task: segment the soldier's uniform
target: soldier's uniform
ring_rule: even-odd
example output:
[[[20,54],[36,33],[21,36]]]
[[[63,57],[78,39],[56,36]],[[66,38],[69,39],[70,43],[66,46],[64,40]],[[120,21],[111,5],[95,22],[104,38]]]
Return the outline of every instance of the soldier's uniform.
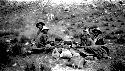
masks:
[[[45,46],[47,42],[48,37],[47,33],[49,29],[45,26],[42,26],[42,29],[39,29],[36,40],[37,42],[37,47],[40,48]]]
[[[37,38],[37,44],[38,42],[37,46],[38,44],[38,48],[43,46],[44,47],[46,45],[48,36],[47,35],[47,34],[40,33]]]

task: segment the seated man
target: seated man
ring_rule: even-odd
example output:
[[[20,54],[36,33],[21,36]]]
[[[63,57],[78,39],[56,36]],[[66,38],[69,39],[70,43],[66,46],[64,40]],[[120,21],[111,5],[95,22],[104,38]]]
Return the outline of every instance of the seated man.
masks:
[[[36,27],[39,28],[37,35],[37,38],[35,39],[37,43],[37,47],[45,46],[47,41],[48,36],[47,35],[48,30],[49,30],[45,25],[43,22],[40,22],[36,24]]]

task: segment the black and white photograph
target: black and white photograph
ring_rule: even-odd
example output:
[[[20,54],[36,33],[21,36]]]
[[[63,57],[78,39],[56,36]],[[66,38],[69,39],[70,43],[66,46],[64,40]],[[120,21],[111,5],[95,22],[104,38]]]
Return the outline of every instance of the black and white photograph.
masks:
[[[0,71],[125,71],[125,0],[0,0]]]

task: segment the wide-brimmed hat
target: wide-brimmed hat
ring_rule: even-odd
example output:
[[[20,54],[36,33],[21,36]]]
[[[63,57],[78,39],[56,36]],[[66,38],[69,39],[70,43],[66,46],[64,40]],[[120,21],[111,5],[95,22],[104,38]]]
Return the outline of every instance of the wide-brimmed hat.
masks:
[[[37,24],[36,22],[36,27],[38,27],[40,25],[44,26],[46,24],[42,22],[38,22]]]

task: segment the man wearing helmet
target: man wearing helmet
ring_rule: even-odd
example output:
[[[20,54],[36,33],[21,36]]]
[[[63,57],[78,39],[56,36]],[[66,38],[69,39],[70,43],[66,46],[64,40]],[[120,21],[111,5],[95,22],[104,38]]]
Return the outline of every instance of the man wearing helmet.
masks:
[[[38,49],[39,48],[43,46],[43,48],[46,44],[48,36],[47,35],[49,28],[45,26],[46,25],[42,22],[40,22],[36,24],[36,27],[39,29],[37,33],[37,37],[36,40]]]

